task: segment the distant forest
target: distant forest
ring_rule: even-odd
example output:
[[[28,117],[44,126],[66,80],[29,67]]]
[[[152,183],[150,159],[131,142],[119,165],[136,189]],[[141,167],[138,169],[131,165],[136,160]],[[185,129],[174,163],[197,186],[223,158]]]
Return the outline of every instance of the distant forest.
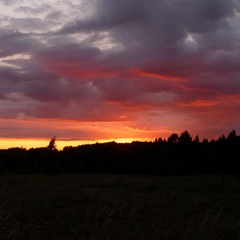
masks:
[[[157,138],[152,142],[143,142],[121,143],[112,142],[91,144],[74,147],[69,146],[61,150],[57,150],[56,145],[56,139],[52,138],[47,147],[26,149],[22,148],[13,148],[0,150],[0,174],[44,174],[48,175],[63,174],[80,174],[84,173],[111,174],[151,175],[189,175],[212,174],[231,174],[240,176],[240,136],[237,135],[235,129],[226,136],[222,135],[218,140],[210,140],[205,139],[200,142],[198,135],[193,139],[187,130],[179,135],[174,133],[167,139]]]

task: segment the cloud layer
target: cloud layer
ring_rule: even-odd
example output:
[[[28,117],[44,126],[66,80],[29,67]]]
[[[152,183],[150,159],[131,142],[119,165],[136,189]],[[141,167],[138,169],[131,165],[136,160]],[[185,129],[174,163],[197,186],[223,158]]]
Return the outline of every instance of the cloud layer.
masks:
[[[88,138],[92,139],[126,137],[152,137],[186,130],[207,137],[216,137],[233,129],[240,131],[240,5],[238,1],[215,0],[202,1],[196,0],[153,0],[149,1],[129,0],[97,0],[41,1],[0,1],[0,111],[1,122],[0,137],[35,137],[42,137],[43,129],[53,129],[60,138],[77,138],[72,130],[67,131],[64,125],[65,121],[83,123],[89,129],[87,134],[79,132],[79,138]],[[32,121],[32,124],[21,122],[22,134],[16,132],[15,125],[19,121]],[[41,125],[47,119],[52,119],[49,126]],[[6,128],[6,122],[10,119],[15,123]],[[54,118],[62,127],[54,128]],[[98,130],[90,128],[92,124],[98,125]]]

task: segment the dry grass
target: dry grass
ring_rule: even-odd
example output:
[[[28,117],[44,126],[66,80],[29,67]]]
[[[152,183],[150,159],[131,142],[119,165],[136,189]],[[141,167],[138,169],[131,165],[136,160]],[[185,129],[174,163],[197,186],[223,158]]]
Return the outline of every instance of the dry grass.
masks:
[[[75,240],[127,239],[172,240],[195,240],[206,239],[217,240],[226,239],[231,240],[240,239],[240,182],[235,177],[221,176],[181,177],[150,177],[128,176],[94,175],[80,175],[78,176],[56,176],[52,177],[40,176],[0,176],[0,240],[11,239],[18,240],[22,239]]]

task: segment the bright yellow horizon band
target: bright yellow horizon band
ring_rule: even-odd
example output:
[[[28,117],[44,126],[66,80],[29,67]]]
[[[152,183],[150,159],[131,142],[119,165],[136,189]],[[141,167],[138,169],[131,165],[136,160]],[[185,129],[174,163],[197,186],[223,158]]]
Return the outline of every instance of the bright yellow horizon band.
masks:
[[[25,139],[5,138],[0,138],[0,149],[5,149],[17,147],[18,148],[27,148],[25,149],[44,147],[48,146],[50,139]],[[57,149],[60,150],[67,146],[77,146],[87,144],[94,144],[98,142],[99,143],[110,142],[114,141],[118,143],[129,143],[135,141],[152,141],[152,139],[144,138],[145,139],[135,138],[127,138],[109,139],[89,140],[65,140],[57,139],[56,137],[56,141]]]

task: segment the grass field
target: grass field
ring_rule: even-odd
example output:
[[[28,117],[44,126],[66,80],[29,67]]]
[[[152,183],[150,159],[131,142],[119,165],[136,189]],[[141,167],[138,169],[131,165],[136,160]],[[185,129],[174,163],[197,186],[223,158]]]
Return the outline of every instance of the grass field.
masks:
[[[0,240],[13,239],[36,240],[40,239],[53,240],[94,240],[121,239],[128,240],[132,239],[181,240],[207,239],[216,240],[227,240],[240,239],[240,182],[236,177],[224,176],[158,177],[136,176],[88,175],[65,175],[51,177],[41,176],[4,176],[0,177]]]

